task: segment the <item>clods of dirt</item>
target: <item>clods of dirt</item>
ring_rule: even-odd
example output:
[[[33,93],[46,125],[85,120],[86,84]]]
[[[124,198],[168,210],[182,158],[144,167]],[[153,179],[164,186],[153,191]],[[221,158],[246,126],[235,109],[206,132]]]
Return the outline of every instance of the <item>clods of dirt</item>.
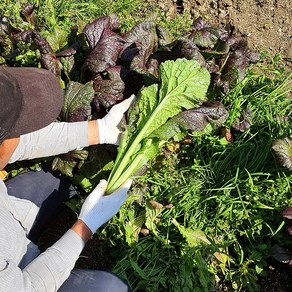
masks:
[[[267,275],[263,278],[261,278],[258,284],[259,284],[261,288],[261,292],[290,292],[292,289],[292,267],[287,264],[279,263],[272,259],[271,258],[268,266],[266,270]]]
[[[191,17],[195,19],[200,15],[212,25],[223,27],[229,24],[234,28],[234,33],[246,37],[250,49],[257,52],[261,50],[266,52],[272,56],[279,54],[287,61],[287,65],[292,65],[292,2],[289,0],[206,0],[186,1],[159,0],[158,4],[165,12],[170,19],[178,13],[186,12],[191,14]]]

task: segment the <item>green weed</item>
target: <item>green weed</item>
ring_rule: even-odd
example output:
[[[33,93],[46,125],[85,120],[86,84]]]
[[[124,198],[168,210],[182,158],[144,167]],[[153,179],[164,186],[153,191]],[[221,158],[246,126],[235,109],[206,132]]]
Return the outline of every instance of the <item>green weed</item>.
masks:
[[[164,154],[151,165],[146,174],[138,178],[132,197],[120,212],[119,217],[113,220],[113,225],[108,225],[104,231],[109,237],[117,232],[113,226],[119,226],[119,250],[122,245],[124,251],[116,263],[114,270],[129,281],[134,291],[180,291],[211,291],[220,283],[235,290],[259,291],[258,279],[266,274],[264,270],[271,246],[277,242],[291,246],[288,236],[282,231],[284,224],[279,215],[281,210],[292,203],[291,193],[292,175],[277,164],[270,147],[273,140],[286,135],[291,135],[291,122],[283,117],[291,115],[291,101],[288,96],[291,91],[291,75],[277,74],[270,67],[269,75],[255,73],[256,68],[248,72],[245,79],[222,99],[229,107],[231,116],[225,125],[231,127],[233,122],[232,110],[237,117],[239,113],[238,104],[246,104],[253,109],[251,126],[246,132],[232,131],[234,142],[228,143],[218,132],[192,137],[193,143],[189,145],[181,145],[180,151]],[[161,204],[160,209],[153,209],[149,203],[152,199]],[[145,236],[138,232],[145,228],[150,233]]]

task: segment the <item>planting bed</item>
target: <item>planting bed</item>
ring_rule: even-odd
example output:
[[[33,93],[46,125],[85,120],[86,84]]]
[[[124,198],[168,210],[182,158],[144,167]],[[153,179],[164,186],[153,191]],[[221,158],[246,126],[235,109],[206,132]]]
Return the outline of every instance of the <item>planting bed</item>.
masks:
[[[287,58],[287,64],[291,66],[292,56],[292,6],[291,1],[287,0],[209,0],[185,1],[159,0],[158,2],[161,8],[165,10],[171,19],[174,16],[184,10],[189,10],[194,17],[202,15],[212,24],[221,25],[231,24],[234,28],[236,33],[247,36],[249,47],[256,51],[261,50],[265,50],[273,55],[281,53],[283,57]]]
[[[225,74],[234,64],[239,67],[255,63],[256,55],[247,50],[244,42],[234,43],[233,51],[223,51],[224,34],[219,30],[214,33],[222,42],[211,47],[211,51],[203,50],[207,57],[215,55],[214,60],[219,60],[224,54],[228,55],[224,61],[208,68],[216,71],[218,84],[225,89],[219,95],[217,90],[207,96],[223,103],[230,115],[224,119],[222,127],[201,131],[197,129],[182,141],[167,143],[161,154],[149,168],[151,171],[142,174],[132,188],[132,195],[118,215],[96,233],[87,244],[76,264],[77,268],[104,269],[116,269],[121,276],[128,277],[135,292],[154,290],[156,286],[158,291],[175,291],[192,292],[195,287],[216,287],[216,291],[238,291],[244,286],[243,291],[267,291],[284,292],[292,291],[292,267],[269,256],[271,246],[276,243],[292,247],[289,236],[284,230],[280,212],[291,203],[291,164],[288,170],[277,162],[271,147],[273,140],[291,137],[291,118],[287,117],[291,111],[291,104],[283,91],[291,92],[291,76],[284,78],[292,66],[292,6],[289,0],[253,0],[191,1],[149,0],[150,6],[159,7],[162,20],[176,23],[169,27],[180,36],[180,28],[201,16],[213,26],[225,28],[235,36],[241,36],[247,40],[249,49],[254,52],[263,51],[269,61],[257,67],[264,71],[248,72],[241,85],[228,80],[228,76],[243,76],[245,71],[232,71],[231,75]],[[53,220],[47,224],[39,240],[40,249],[44,250],[58,240],[75,221],[83,199],[103,173],[97,173],[106,163],[107,156],[115,156],[116,150],[115,146],[102,147],[102,155],[99,146],[91,148],[84,164],[74,164],[69,174],[81,195],[75,200],[60,207]],[[138,11],[139,19],[143,18],[149,8],[134,9],[135,1],[112,1],[115,11],[125,10],[119,15],[125,23],[131,17],[130,8]],[[61,51],[61,37],[58,49],[51,49],[47,42],[41,43],[40,35],[33,33],[34,44],[55,61],[55,52]],[[43,32],[51,40],[58,37],[58,21],[66,20],[62,13],[58,17],[50,17],[53,24],[47,31],[45,25]],[[13,53],[7,63],[13,65],[15,60],[21,65],[31,64],[36,67],[38,55],[24,54],[13,60]],[[60,166],[65,156],[40,162]],[[84,74],[81,82],[78,69],[72,79],[82,83],[91,78]],[[65,88],[70,80],[68,72],[60,74]],[[41,64],[59,72],[57,62],[53,67],[50,62]],[[76,38],[80,51],[86,47],[81,38]],[[86,69],[98,71],[89,58]],[[147,81],[148,72],[134,66]],[[84,54],[76,55],[75,60],[84,61]],[[69,58],[62,69],[66,71],[70,66]],[[204,25],[199,21],[195,24],[201,29]],[[88,92],[88,98],[92,98],[92,88]],[[87,34],[93,33],[89,25]],[[64,110],[62,117],[69,116]],[[50,28],[56,35],[48,33]],[[217,56],[213,50],[219,48]],[[56,0],[52,1],[57,5],[61,4]],[[103,81],[100,75],[96,81]],[[90,168],[92,160],[95,168]],[[274,57],[278,53],[282,57]]]

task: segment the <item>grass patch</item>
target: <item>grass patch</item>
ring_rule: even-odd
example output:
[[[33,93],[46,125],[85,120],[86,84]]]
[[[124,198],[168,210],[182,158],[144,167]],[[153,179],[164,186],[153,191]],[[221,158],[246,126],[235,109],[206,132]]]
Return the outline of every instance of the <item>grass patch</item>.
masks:
[[[181,145],[180,151],[165,154],[155,161],[144,176],[139,177],[132,196],[116,218],[102,232],[109,237],[120,234],[119,241],[113,240],[116,247],[122,252],[113,270],[128,280],[134,291],[201,291],[210,291],[220,283],[235,290],[247,289],[251,291],[259,291],[258,279],[265,276],[264,268],[270,254],[269,249],[276,243],[292,248],[291,241],[283,228],[284,223],[279,214],[286,207],[292,204],[291,194],[292,174],[279,166],[271,150],[271,144],[274,139],[291,135],[291,121],[279,118],[291,115],[291,101],[287,96],[291,90],[291,76],[283,71],[281,75],[273,74],[273,64],[269,70],[270,76],[255,73],[258,68],[251,68],[245,79],[222,99],[230,108],[231,116],[225,125],[230,127],[238,113],[235,105],[245,103],[252,108],[252,126],[246,132],[232,131],[234,142],[228,143],[224,137],[214,133],[192,137],[192,143],[188,145]],[[156,209],[149,203],[152,199],[161,204],[160,209]],[[138,232],[144,229],[149,230],[149,235],[145,236]]]

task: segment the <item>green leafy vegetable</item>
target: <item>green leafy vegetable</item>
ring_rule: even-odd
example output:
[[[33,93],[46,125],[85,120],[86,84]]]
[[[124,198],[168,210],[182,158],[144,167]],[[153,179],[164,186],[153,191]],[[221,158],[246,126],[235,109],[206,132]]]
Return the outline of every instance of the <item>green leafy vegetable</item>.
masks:
[[[52,170],[58,170],[63,174],[70,177],[73,177],[73,170],[75,167],[79,168],[81,167],[88,156],[88,151],[83,149],[84,150],[75,150],[65,154],[60,155],[54,158],[53,162],[52,163]]]
[[[160,65],[160,83],[151,85],[142,89],[139,93],[137,101],[129,113],[129,123],[125,131],[120,145],[118,151],[118,155],[109,178],[108,193],[112,193],[115,190],[128,178],[133,175],[136,171],[159,153],[166,141],[159,138],[155,135],[155,131],[165,124],[168,119],[176,115],[186,109],[190,109],[199,106],[205,99],[205,95],[209,85],[210,77],[207,69],[201,67],[196,60],[177,59],[176,61],[166,61]]]
[[[78,82],[71,81],[68,86],[64,98],[64,103],[61,114],[60,116],[62,120],[71,122],[87,120],[89,115],[91,114],[91,108],[90,103],[94,97],[94,90],[92,85],[92,81],[86,83],[85,85]]]
[[[187,133],[185,131],[198,132],[204,132],[208,128],[217,128],[223,124],[226,120],[228,116],[228,112],[226,108],[218,101],[211,102],[207,102],[203,103],[200,107],[194,109],[186,110],[182,112],[170,119],[162,126],[154,132],[155,136],[159,137],[164,140],[168,140],[172,137],[175,141],[179,141],[183,139]]]
[[[91,108],[90,104],[94,97],[93,81],[90,81],[84,84],[78,82],[70,81],[64,95],[64,102],[62,110],[59,118],[61,121],[72,122],[83,121],[88,120],[91,114]],[[73,169],[77,167],[79,169],[87,158],[88,156],[88,151],[83,149],[84,150],[77,150],[77,149],[68,153],[55,157],[52,163],[52,170],[59,170],[63,174],[70,177],[73,177]]]

